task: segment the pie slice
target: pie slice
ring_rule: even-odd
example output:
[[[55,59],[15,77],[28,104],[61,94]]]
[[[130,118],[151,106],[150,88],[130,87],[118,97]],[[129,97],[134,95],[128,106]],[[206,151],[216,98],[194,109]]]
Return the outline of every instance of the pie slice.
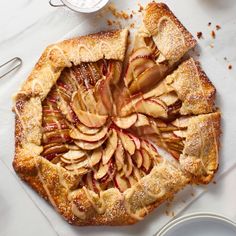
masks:
[[[184,61],[183,56],[197,44],[195,40],[176,18],[165,4],[151,2],[145,9],[143,25],[136,34],[133,51],[129,57],[129,62],[125,71],[123,67],[127,45],[128,33],[127,29],[108,32],[103,32],[68,40],[49,46],[44,52],[29,77],[15,97],[14,110],[16,114],[15,139],[15,155],[13,166],[18,175],[30,185],[44,198],[52,204],[55,208],[71,225],[124,225],[136,223],[164,201],[172,198],[174,194],[190,183],[210,183],[218,167],[218,160],[220,129],[220,111],[214,105],[216,90],[199,65],[192,57]],[[170,154],[169,158],[159,155],[159,148],[163,148]]]

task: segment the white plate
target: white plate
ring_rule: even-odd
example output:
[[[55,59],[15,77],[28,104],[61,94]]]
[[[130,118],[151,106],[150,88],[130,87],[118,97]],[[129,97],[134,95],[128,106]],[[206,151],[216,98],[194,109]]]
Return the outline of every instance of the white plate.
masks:
[[[236,234],[236,225],[234,222],[227,218],[219,215],[208,213],[196,213],[198,214],[193,214],[185,216],[178,218],[177,219],[172,221],[165,226],[158,232],[157,236],[184,236],[182,235],[191,236],[235,236]]]

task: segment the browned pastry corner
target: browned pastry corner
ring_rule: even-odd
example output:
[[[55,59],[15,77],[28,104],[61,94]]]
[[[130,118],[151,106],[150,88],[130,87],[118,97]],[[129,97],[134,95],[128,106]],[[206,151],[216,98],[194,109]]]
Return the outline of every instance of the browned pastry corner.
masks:
[[[133,50],[129,56],[127,68],[123,68],[127,46],[128,33],[126,29],[89,35],[63,41],[49,46],[43,53],[33,70],[16,95],[14,103],[15,121],[15,154],[13,166],[20,178],[25,181],[45,199],[71,224],[82,226],[95,225],[124,225],[136,223],[165,201],[173,198],[174,194],[190,183],[205,184],[210,182],[218,168],[218,161],[220,141],[220,111],[214,107],[216,89],[201,68],[199,63],[190,58],[180,64],[181,58],[196,44],[195,40],[173,14],[165,4],[151,2],[146,8],[144,14],[143,27],[138,30],[135,38]],[[158,153],[159,146],[165,149],[173,157],[167,158]]]

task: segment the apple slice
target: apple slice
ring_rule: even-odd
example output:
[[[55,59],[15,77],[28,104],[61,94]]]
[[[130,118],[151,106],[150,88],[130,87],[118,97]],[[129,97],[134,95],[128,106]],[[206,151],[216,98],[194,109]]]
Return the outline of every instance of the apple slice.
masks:
[[[133,70],[134,78],[136,78],[140,75],[145,71],[156,65],[154,61],[151,59],[147,57],[138,57],[134,59],[131,63],[133,67]]]
[[[141,170],[139,168],[135,167],[133,169],[133,175],[137,181],[140,181],[142,177],[141,172],[140,174]]]
[[[174,91],[172,92],[171,92],[163,94],[160,96],[158,97],[168,106],[172,105],[178,101],[179,99],[176,93]]]
[[[129,177],[131,174],[133,169],[133,165],[131,157],[127,152],[126,154],[126,163],[123,167],[123,172],[124,170],[125,177]]]
[[[72,171],[77,170],[81,168],[87,168],[88,166],[88,161],[86,158],[85,160],[81,162],[68,165],[65,166],[66,169]]]
[[[140,168],[141,167],[143,162],[143,158],[141,152],[138,150],[137,149],[132,157],[133,160],[137,167],[138,168]]]
[[[78,130],[79,129],[73,128],[70,132],[70,137],[74,139],[82,140],[90,142],[94,142],[98,141],[102,139],[106,136],[108,129],[105,125],[100,131],[93,135],[88,135],[84,134]]]
[[[44,156],[52,154],[58,154],[68,151],[68,149],[65,144],[52,143],[54,144],[45,145],[44,148],[43,153],[42,151],[41,155]]]
[[[103,151],[102,160],[103,164],[107,164],[113,155],[116,150],[118,141],[118,138],[117,133],[113,128],[112,131],[109,137],[108,138],[105,149]]]
[[[137,119],[137,114],[133,113],[135,114],[128,115],[130,116],[122,117],[112,117],[112,121],[116,124],[115,125],[122,129],[126,129],[130,128],[136,121]]]
[[[102,149],[98,148],[99,149],[94,150],[92,154],[89,159],[89,166],[92,167],[99,163],[101,161],[102,157]]]
[[[135,79],[131,84],[129,88],[129,90],[132,94],[137,92],[140,91],[145,91],[156,84],[162,79],[163,79],[163,75],[160,71],[160,70],[159,66],[155,64],[154,66],[146,70]]]
[[[151,52],[152,53],[150,49],[147,47],[141,47],[139,48],[132,53],[129,60],[130,61],[134,60],[136,58],[143,57],[147,57],[151,56]]]
[[[140,149],[141,143],[140,144],[140,139],[138,138],[134,135],[130,133],[128,133],[128,136],[134,141],[136,148],[136,149]]]
[[[109,165],[108,164],[104,165],[101,163],[100,163],[98,171],[94,173],[94,178],[97,180],[102,178],[107,174],[109,169]]]
[[[131,97],[129,102],[122,106],[120,113],[121,116],[127,116],[135,112],[136,112],[135,105],[140,101],[143,99],[141,95],[139,94],[135,96],[133,96]]]
[[[166,118],[168,117],[167,110],[163,105],[159,103],[155,100],[150,99],[148,100],[143,100],[143,99],[136,103],[135,107],[136,111],[153,117],[155,118],[160,117]]]
[[[69,150],[78,151],[81,149],[76,145],[72,144],[66,144],[66,146]]]
[[[81,123],[77,123],[76,126],[82,133],[89,135],[93,135],[97,133],[102,129],[98,128],[89,128]]]
[[[62,157],[67,160],[70,161],[76,161],[82,159],[83,159],[86,154],[84,151],[80,150],[76,151],[71,150],[69,151],[68,152],[63,154]]]
[[[95,93],[98,100],[101,99],[101,100],[106,108],[109,114],[112,114],[113,108],[113,99],[110,87],[110,82],[108,77],[106,78],[104,78],[98,81],[95,86]]]
[[[141,148],[147,151],[152,159],[154,159],[154,160],[159,157],[159,153],[158,152],[154,146],[154,145],[149,142],[145,140],[144,139],[141,143]]]
[[[136,127],[146,126],[150,125],[150,123],[148,117],[143,114],[139,114],[138,112],[137,116],[137,120],[134,125]]]
[[[187,136],[187,130],[176,130],[172,132],[178,137],[181,138],[186,138]]]
[[[122,192],[123,192],[127,189],[129,188],[129,184],[127,180],[126,179],[121,177],[119,173],[117,173],[115,177],[115,184],[118,189]]]
[[[79,106],[78,96],[74,96],[72,99],[72,106],[73,110],[77,116],[80,122],[86,126],[90,128],[98,128],[102,126],[106,123],[108,116],[101,115],[89,113],[89,112],[81,110]]]
[[[135,151],[136,147],[134,142],[130,137],[129,135],[123,132],[119,131],[118,134],[122,144],[125,150],[131,155],[133,155]]]
[[[128,180],[130,184],[130,186],[132,186],[136,184],[137,182],[136,178],[132,177],[134,176],[130,176],[129,175]]]
[[[104,136],[106,137],[96,142],[90,142],[79,140],[75,140],[74,143],[80,148],[84,150],[93,150],[99,147],[106,141],[107,137],[108,136]]]
[[[129,86],[132,82],[134,80],[133,69],[132,63],[129,63],[126,71],[124,79],[125,85],[126,87],[130,87]]]
[[[85,90],[81,91],[82,95],[83,102],[86,108],[86,111],[96,114],[94,113],[97,113],[97,103],[94,96],[93,89],[87,89],[89,90]]]
[[[117,148],[115,152],[115,160],[117,169],[119,172],[122,168],[124,164],[124,158],[125,152],[124,154],[124,149],[120,140],[118,140],[118,143]]]
[[[150,157],[148,153],[145,149],[141,149],[141,152],[143,160],[142,166],[143,166],[146,172],[148,172],[149,168],[150,170],[151,164],[152,162]]]
[[[187,116],[185,117],[183,116],[177,119],[170,123],[173,125],[177,127],[183,128],[187,128],[190,120],[191,118]]]

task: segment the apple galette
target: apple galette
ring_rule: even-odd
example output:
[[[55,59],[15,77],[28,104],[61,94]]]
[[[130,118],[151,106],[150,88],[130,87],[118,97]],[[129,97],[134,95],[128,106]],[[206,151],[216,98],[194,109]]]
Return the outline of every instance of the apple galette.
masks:
[[[127,29],[110,32],[104,32],[67,40],[50,46],[44,52],[30,75],[16,96],[14,109],[16,116],[14,168],[21,178],[31,185],[38,193],[52,204],[55,208],[69,223],[79,225],[119,225],[132,224],[140,220],[164,201],[172,198],[174,194],[189,183],[209,183],[218,167],[218,156],[220,129],[220,113],[214,106],[216,90],[196,60],[184,56],[197,42],[176,18],[166,5],[152,2],[146,7],[142,26],[136,33],[132,51],[127,58],[128,64],[124,65],[128,33]],[[165,150],[166,154],[158,151]]]

